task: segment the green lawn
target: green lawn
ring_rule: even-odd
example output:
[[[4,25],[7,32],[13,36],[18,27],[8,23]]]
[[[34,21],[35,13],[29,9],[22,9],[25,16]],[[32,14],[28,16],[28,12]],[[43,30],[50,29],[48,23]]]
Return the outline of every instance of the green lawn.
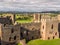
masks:
[[[33,21],[31,20],[18,20],[15,22],[22,23],[31,23]]]
[[[17,43],[19,44],[16,45],[23,45],[21,44]]]
[[[28,15],[16,15],[16,22],[21,23],[31,23],[33,21],[33,17]]]
[[[36,39],[38,40],[32,40],[27,43],[27,45],[60,45],[60,39],[48,40],[42,40]]]

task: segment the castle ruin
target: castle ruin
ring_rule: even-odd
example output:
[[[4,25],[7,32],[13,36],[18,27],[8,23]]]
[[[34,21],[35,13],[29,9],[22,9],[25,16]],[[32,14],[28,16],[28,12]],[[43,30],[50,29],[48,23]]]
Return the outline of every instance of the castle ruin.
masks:
[[[26,40],[26,41],[33,40],[33,39],[41,39],[41,40],[51,40],[51,39],[57,39],[60,38],[60,28],[59,27],[60,27],[60,15],[58,15],[54,17],[51,17],[51,16],[43,14],[43,15],[39,13],[37,13],[35,14],[34,12],[33,16],[34,18],[32,23],[17,24],[17,23],[15,24],[15,15],[14,14],[6,14],[6,16],[3,17],[1,17],[1,19],[0,19],[0,42],[1,42],[1,45],[16,45],[17,43],[21,43],[24,42],[24,45],[25,45],[25,42],[24,42]],[[11,17],[8,19],[8,17]],[[6,19],[3,19],[3,18],[6,18]],[[4,20],[4,21],[1,20]],[[7,16],[9,16],[7,17]],[[11,20],[9,21],[9,20]],[[7,19],[8,19],[8,20]],[[7,21],[6,21],[7,20]],[[3,22],[3,23],[2,23]],[[11,22],[11,23],[10,22]],[[12,24],[13,23],[13,24]],[[24,39],[25,39],[25,40]]]

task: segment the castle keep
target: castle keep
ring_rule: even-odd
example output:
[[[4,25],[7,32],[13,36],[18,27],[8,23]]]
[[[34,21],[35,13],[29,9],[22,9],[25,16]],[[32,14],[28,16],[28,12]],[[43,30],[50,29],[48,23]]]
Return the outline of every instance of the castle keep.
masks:
[[[23,39],[27,40],[26,41],[26,42],[30,40],[36,39],[47,40],[56,39],[60,38],[60,15],[59,15],[52,17],[47,14],[42,13],[44,14],[36,13],[34,13],[33,15],[34,19],[33,17],[33,22],[32,23],[28,23],[20,24],[22,23],[19,24],[15,22],[15,14],[2,14],[7,16],[0,17],[0,44],[3,45],[16,45],[18,43],[23,43],[23,45],[25,45],[25,43]],[[2,20],[3,20],[3,21],[2,22]]]

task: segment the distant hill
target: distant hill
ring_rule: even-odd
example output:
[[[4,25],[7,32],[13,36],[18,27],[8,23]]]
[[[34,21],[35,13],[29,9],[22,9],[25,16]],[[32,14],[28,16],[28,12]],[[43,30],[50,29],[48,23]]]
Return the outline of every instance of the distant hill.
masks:
[[[60,11],[42,11],[44,12],[40,12],[43,13],[60,13]]]
[[[13,14],[18,13],[60,13],[60,11],[48,11],[36,12],[25,12],[13,11],[0,11],[0,13],[15,13]]]

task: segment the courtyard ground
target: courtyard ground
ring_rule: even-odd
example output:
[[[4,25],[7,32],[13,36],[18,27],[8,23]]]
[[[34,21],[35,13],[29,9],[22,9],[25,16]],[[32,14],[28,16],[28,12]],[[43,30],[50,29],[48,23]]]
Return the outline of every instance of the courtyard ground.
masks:
[[[48,40],[42,40],[36,39],[38,40],[32,40],[27,43],[27,45],[60,45],[60,39]]]

